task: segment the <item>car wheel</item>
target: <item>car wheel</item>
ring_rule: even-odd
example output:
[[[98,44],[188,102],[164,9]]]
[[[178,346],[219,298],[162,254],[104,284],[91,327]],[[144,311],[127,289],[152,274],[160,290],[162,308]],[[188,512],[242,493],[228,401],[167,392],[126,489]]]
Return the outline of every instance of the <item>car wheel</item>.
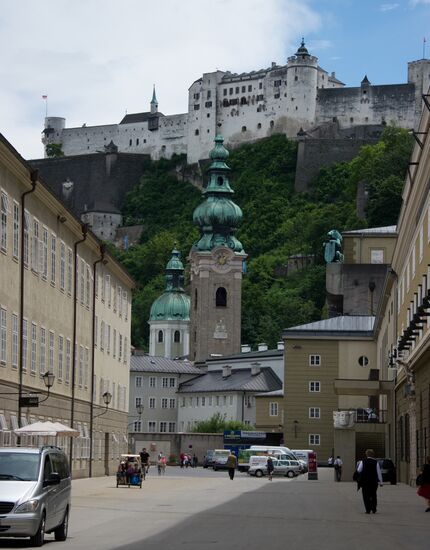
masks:
[[[68,519],[69,511],[67,508],[65,514],[63,521],[60,525],[60,526],[56,528],[54,532],[56,542],[57,541],[64,541],[67,539],[68,529]]]
[[[38,529],[38,530],[34,536],[30,537],[30,545],[36,547],[40,547],[44,544],[45,528],[45,515],[44,512]]]
[[[286,475],[288,478],[292,478],[295,477],[295,473],[292,471],[288,471],[286,474]]]
[[[257,477],[262,477],[263,475],[263,471],[261,470],[256,470],[255,475]]]
[[[214,471],[218,471],[218,468],[214,467],[213,468]]]

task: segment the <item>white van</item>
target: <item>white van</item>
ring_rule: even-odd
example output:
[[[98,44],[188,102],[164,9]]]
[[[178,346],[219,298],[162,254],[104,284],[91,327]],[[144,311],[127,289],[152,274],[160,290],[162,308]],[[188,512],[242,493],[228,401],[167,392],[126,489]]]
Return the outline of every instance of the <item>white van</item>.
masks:
[[[297,458],[298,459],[306,463],[306,465],[308,465],[309,455],[309,453],[315,452],[312,450],[291,450],[291,451]]]
[[[289,448],[281,446],[273,446],[251,445],[250,450],[260,451],[264,451],[270,454],[276,458],[280,459],[280,458],[292,460],[297,460],[297,459],[293,452]]]

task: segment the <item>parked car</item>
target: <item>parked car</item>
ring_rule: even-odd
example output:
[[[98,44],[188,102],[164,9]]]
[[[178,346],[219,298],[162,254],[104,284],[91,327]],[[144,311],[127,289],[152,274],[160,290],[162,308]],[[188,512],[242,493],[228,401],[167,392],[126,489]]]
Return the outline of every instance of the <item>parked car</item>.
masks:
[[[301,464],[298,460],[278,459],[273,458],[273,462],[274,468],[273,475],[280,475],[292,478],[298,476],[303,472],[303,468]],[[248,470],[248,474],[260,477],[267,475],[267,457],[260,456],[250,457],[250,465]]]
[[[212,450],[207,450],[203,460],[203,468],[213,467],[215,459],[215,450],[211,449]]]
[[[214,457],[213,470],[216,471],[222,469],[227,469],[227,460],[230,453],[230,450],[226,449],[215,449],[214,452]]]
[[[384,482],[388,482],[393,485],[397,484],[397,479],[396,468],[393,462],[390,458],[383,458],[378,460],[381,471],[382,477]]]
[[[43,546],[45,534],[54,532],[56,541],[66,541],[68,530],[68,521],[71,503],[71,482],[69,466],[65,453],[57,447],[45,446],[41,448],[16,448],[6,447],[0,448],[0,514],[1,518],[0,537],[30,537],[30,545],[35,546]]]

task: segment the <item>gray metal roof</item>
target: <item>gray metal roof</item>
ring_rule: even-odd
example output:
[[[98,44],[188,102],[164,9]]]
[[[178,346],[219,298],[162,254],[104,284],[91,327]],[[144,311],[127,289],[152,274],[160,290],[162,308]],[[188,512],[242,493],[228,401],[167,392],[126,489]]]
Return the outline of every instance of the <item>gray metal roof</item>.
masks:
[[[272,349],[271,350],[259,351],[256,350],[248,352],[243,352],[235,354],[223,356],[215,357],[210,357],[206,359],[206,363],[216,362],[228,363],[226,362],[237,360],[245,360],[254,358],[277,357],[282,357],[284,353],[284,350]]]
[[[342,232],[342,235],[359,234],[394,234],[394,236],[397,232],[397,228],[396,224],[391,226],[387,226],[374,228],[366,228]]]
[[[259,373],[255,375],[251,375],[251,369],[246,368],[232,369],[229,377],[223,377],[223,371],[221,370],[207,372],[201,376],[179,384],[178,393],[229,392],[241,391],[256,392],[267,392],[282,389],[282,382],[270,367],[262,367]]]
[[[284,396],[284,392],[283,389],[279,389],[281,390],[276,390],[269,392],[260,393],[257,397],[282,397]]]
[[[339,316],[315,322],[297,326],[285,329],[283,335],[285,336],[294,335],[298,333],[315,333],[319,332],[326,333],[337,333],[372,332],[375,319],[375,316]]]
[[[201,370],[195,367],[188,361],[168,359],[169,358],[146,355],[137,353],[131,356],[130,367],[130,372],[178,373],[176,374],[194,374],[198,375],[201,374]]]

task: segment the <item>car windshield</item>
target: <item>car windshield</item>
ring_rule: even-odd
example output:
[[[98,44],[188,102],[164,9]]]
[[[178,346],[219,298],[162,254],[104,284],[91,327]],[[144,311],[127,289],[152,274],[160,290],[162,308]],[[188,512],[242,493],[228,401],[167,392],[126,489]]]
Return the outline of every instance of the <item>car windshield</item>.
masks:
[[[38,479],[39,465],[39,454],[33,453],[7,452],[0,452],[0,481],[8,480],[23,481],[35,481]]]

